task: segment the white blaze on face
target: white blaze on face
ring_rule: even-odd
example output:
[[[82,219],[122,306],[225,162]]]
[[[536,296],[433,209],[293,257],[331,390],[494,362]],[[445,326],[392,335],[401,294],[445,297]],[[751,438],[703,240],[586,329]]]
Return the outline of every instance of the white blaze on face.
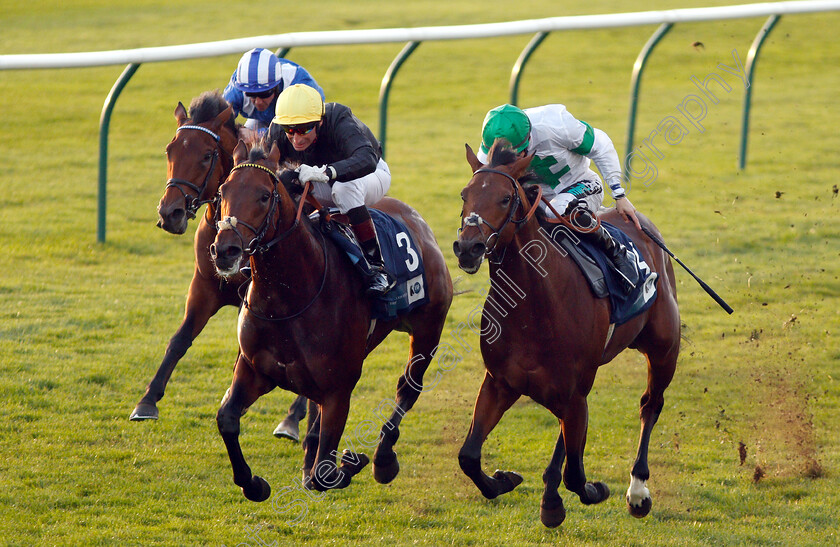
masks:
[[[650,494],[648,489],[646,486],[646,481],[641,480],[631,475],[631,482],[626,494],[627,502],[630,506],[637,507],[641,507],[644,500],[650,499]]]

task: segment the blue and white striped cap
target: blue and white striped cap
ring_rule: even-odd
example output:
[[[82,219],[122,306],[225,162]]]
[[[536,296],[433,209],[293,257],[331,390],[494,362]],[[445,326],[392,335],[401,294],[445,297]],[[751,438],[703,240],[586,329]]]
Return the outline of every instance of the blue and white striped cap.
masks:
[[[244,54],[238,64],[234,80],[234,86],[242,92],[262,92],[273,88],[279,84],[281,79],[281,64],[278,58],[268,50],[261,48],[255,48]]]

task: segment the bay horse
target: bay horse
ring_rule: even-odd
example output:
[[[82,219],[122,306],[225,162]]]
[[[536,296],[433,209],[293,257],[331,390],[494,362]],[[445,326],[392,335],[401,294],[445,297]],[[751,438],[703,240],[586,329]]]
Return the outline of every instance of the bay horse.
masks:
[[[512,150],[500,146],[501,141],[494,145],[485,167],[467,144],[467,160],[474,174],[463,191],[462,229],[453,247],[461,268],[468,273],[477,272],[484,258],[488,257],[491,284],[483,311],[480,345],[486,371],[475,405],[471,427],[459,454],[459,466],[489,500],[514,489],[524,479],[513,471],[496,471],[492,478],[481,470],[481,447],[504,413],[523,394],[550,410],[562,427],[545,473],[540,518],[545,527],[559,526],[565,518],[565,509],[558,491],[560,481],[585,504],[602,503],[610,494],[605,483],[587,481],[582,462],[588,424],[587,398],[598,370],[626,348],[635,348],[648,358],[648,384],[640,402],[641,435],[626,497],[629,513],[640,518],[648,515],[652,502],[646,482],[649,478],[648,451],[651,433],[665,402],[663,395],[674,374],[680,343],[680,321],[673,268],[669,257],[646,236],[612,210],[600,216],[628,234],[650,268],[658,274],[658,294],[650,309],[619,325],[610,325],[610,299],[595,297],[575,262],[565,251],[561,253],[546,242],[539,264],[524,257],[539,255],[534,251],[522,251],[530,244],[549,241],[541,235],[533,193],[527,193],[520,182],[532,157],[519,158]],[[639,214],[640,222],[658,236],[659,232],[648,219]]]
[[[248,281],[248,276],[242,273],[220,280],[210,258],[209,249],[215,237],[215,199],[219,186],[227,177],[233,165],[232,152],[238,141],[238,127],[235,123],[231,108],[218,91],[208,91],[191,100],[189,114],[180,101],[175,109],[174,115],[178,125],[174,137],[166,148],[168,181],[158,206],[159,219],[157,226],[170,233],[180,235],[186,232],[189,220],[195,217],[199,208],[206,203],[206,212],[201,218],[195,234],[195,269],[186,300],[184,319],[167,346],[163,359],[145,393],[129,417],[133,421],[157,419],[159,414],[156,404],[164,395],[165,388],[177,364],[212,317],[224,306],[240,306],[239,287]],[[298,423],[306,414],[306,399],[299,396],[292,405],[287,416],[276,428],[274,435],[298,441]]]
[[[402,418],[414,405],[423,387],[423,376],[436,351],[453,294],[451,277],[431,229],[414,209],[393,198],[385,197],[373,207],[404,222],[425,267],[427,303],[393,319],[371,321],[371,303],[364,294],[365,282],[335,244],[328,242],[316,223],[301,213],[304,197],[297,206],[276,174],[280,153],[275,143],[269,154],[257,146],[248,152],[241,141],[234,150],[235,167],[220,189],[220,226],[211,250],[220,276],[236,275],[244,261],[248,261],[253,274],[237,324],[240,349],[231,384],[218,411],[217,423],[231,462],[234,480],[248,500],[263,501],[271,495],[268,482],[251,472],[239,445],[240,417],[261,396],[278,386],[305,396],[318,407],[309,417],[311,426],[304,439],[304,485],[317,490],[344,488],[369,461],[366,455],[345,450],[340,469],[336,463],[338,445],[346,424],[352,391],[360,377],[365,357],[394,329],[409,333],[410,357],[397,386],[393,412],[381,428],[373,460],[374,479],[383,484],[392,481],[400,470],[394,447]]]

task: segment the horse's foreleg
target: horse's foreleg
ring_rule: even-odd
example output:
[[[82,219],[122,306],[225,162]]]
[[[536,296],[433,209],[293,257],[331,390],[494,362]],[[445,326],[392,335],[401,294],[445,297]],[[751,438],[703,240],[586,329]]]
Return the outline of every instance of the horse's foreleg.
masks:
[[[251,367],[240,353],[235,366],[234,376],[231,386],[223,399],[217,414],[217,425],[227,449],[233,472],[234,483],[242,488],[243,493],[247,499],[254,501],[265,501],[270,495],[270,485],[260,477],[253,475],[250,468],[246,462],[239,443],[240,423],[241,417],[254,401],[273,387],[264,379],[255,373]]]
[[[540,508],[540,520],[547,527],[555,527],[560,525],[564,520],[566,515],[561,496],[559,494],[558,489],[562,481],[562,467],[565,457],[565,447],[562,430],[559,435],[550,461],[543,475],[543,479],[545,486]]]
[[[651,434],[664,405],[664,392],[673,377],[676,363],[677,351],[670,351],[662,358],[648,353],[649,371],[648,386],[640,401],[640,412],[641,430],[636,459],[631,471],[631,482],[626,494],[626,500],[630,514],[640,519],[650,513],[652,501],[646,482],[649,478],[648,453]]]
[[[145,394],[138,403],[130,416],[130,420],[135,421],[158,419],[159,414],[156,404],[164,395],[165,388],[178,362],[186,353],[194,340],[204,328],[209,320],[222,306],[215,294],[218,289],[199,279],[196,273],[191,284],[186,302],[184,319],[176,332],[169,341],[162,361],[153,378],[147,386]]]
[[[353,476],[366,466],[369,460],[365,455],[347,451],[341,456],[341,468],[336,467],[337,450],[346,422],[349,410],[350,392],[334,394],[328,397],[320,407],[321,413],[320,420],[321,426],[317,456],[306,486],[319,491],[344,488],[349,485]]]
[[[399,379],[392,413],[381,429],[380,439],[373,458],[373,472],[375,480],[383,485],[389,483],[399,474],[399,462],[394,447],[399,438],[400,432],[399,427],[403,417],[414,405],[423,389],[423,379],[439,340],[443,322],[441,321],[438,328],[424,328],[422,332],[418,327],[410,338],[410,357],[404,373]]]
[[[307,400],[305,396],[300,395],[294,401],[290,407],[287,416],[278,424],[273,433],[276,438],[286,438],[295,442],[299,442],[299,423],[306,415],[306,410]]]
[[[492,477],[485,474],[481,468],[481,448],[488,435],[498,423],[502,416],[520,396],[508,386],[493,379],[490,374],[486,373],[476,401],[471,427],[459,454],[459,463],[462,470],[476,485],[486,498],[491,499],[512,490],[522,482],[522,477],[516,473],[497,470]]]
[[[581,502],[588,505],[602,502],[609,497],[610,491],[606,484],[597,481],[593,482],[587,482],[583,463],[583,456],[586,440],[588,424],[588,405],[585,396],[575,395],[568,403],[562,417],[563,435],[567,456],[566,466],[564,470],[563,481],[567,489],[579,495]]]

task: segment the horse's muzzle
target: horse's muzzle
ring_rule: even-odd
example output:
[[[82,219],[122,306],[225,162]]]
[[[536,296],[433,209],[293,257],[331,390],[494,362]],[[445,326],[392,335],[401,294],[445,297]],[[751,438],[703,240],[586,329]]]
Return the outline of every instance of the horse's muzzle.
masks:
[[[217,272],[220,276],[229,277],[236,275],[240,272],[240,267],[243,256],[243,251],[241,247],[237,245],[218,245],[214,242],[209,249],[210,256],[213,261]]]
[[[485,243],[479,240],[456,240],[453,244],[453,251],[459,262],[459,267],[467,273],[475,273],[479,268],[487,250]]]

